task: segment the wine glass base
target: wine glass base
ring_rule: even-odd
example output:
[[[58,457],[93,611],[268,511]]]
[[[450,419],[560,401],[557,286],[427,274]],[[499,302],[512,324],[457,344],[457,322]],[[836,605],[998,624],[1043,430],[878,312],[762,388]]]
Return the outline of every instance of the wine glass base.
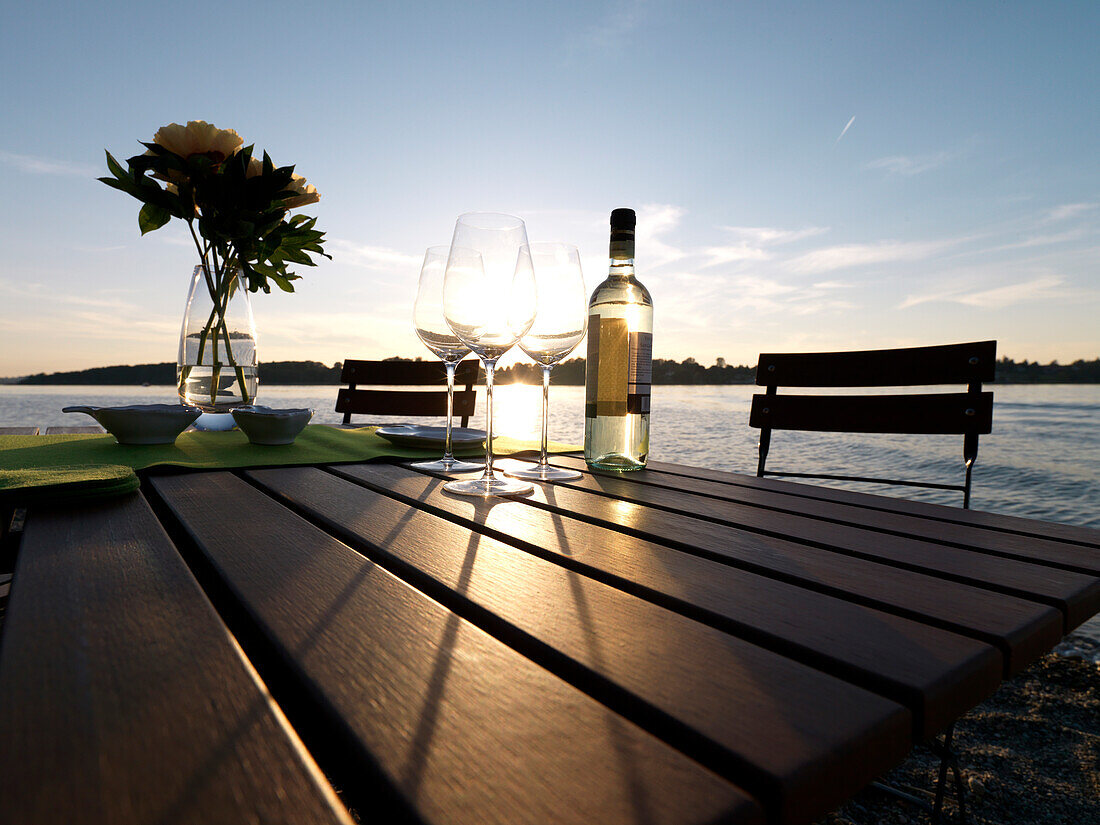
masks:
[[[528,482],[505,478],[493,475],[493,477],[451,481],[445,484],[443,489],[448,492],[461,495],[487,497],[498,495],[511,495],[528,493],[533,491],[534,485]]]
[[[514,469],[510,467],[504,470],[508,476],[539,481],[551,481],[572,480],[582,478],[582,472],[548,465],[528,464],[522,467],[518,467]]]
[[[415,469],[428,472],[449,473],[457,473],[480,472],[484,470],[484,463],[474,463],[456,459],[450,460],[438,459],[438,460],[419,462],[408,465]]]

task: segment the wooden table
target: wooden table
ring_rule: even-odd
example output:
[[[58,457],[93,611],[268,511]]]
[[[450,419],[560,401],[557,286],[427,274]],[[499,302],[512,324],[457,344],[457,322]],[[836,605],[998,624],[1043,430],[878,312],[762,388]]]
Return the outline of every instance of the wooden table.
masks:
[[[805,823],[834,808],[1054,646],[1065,633],[1100,610],[1100,532],[667,464],[620,477],[586,474],[579,481],[540,487],[530,497],[479,501],[443,494],[440,480],[398,465],[374,464],[150,475],[141,493],[96,504],[32,508],[27,517],[0,642],[0,823],[349,822],[349,809],[364,821],[456,823]],[[578,457],[561,457],[557,463],[584,468]]]

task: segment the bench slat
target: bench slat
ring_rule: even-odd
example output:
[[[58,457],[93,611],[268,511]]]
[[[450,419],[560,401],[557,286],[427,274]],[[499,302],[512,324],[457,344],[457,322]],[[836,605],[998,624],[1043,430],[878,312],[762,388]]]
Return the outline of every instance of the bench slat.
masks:
[[[816,499],[856,505],[864,509],[901,513],[948,524],[963,524],[993,531],[1100,549],[1100,530],[1080,526],[962,508],[904,498],[769,478],[763,478],[707,468],[690,467],[652,460],[647,465],[647,475],[665,475],[677,478],[695,478],[716,481],[731,486],[758,489],[802,499]]]
[[[786,540],[742,530],[732,526],[557,484],[551,487],[538,486],[525,501],[566,516],[575,517],[738,567],[930,624],[995,644],[1006,658],[1006,675],[1015,674],[1055,646],[1063,635],[1063,616],[1053,607],[987,590]]]
[[[1000,681],[1004,661],[998,651],[986,643],[723,564],[517,501],[499,501],[485,511],[472,512],[468,502],[441,492],[442,482],[399,466],[374,464],[331,468],[335,474],[368,484],[378,491],[443,512],[467,525],[555,562],[857,684],[908,706],[915,719],[914,738],[919,742],[935,734],[993,692]]]
[[[683,741],[681,748],[769,803],[781,821],[802,821],[826,812],[899,759],[910,747],[910,716],[896,704],[794,662],[487,537],[472,535],[469,529],[310,467],[248,474],[353,544],[366,546],[410,570],[410,580],[438,599],[488,613],[482,625],[517,649],[536,655],[543,644],[570,661],[561,671],[582,670],[569,680],[597,695],[610,695],[610,705],[646,728]],[[476,498],[472,504],[482,516],[496,505]],[[861,752],[860,761],[846,760],[843,753]]]
[[[981,526],[868,508],[858,501],[824,500],[795,496],[777,496],[772,492],[753,487],[738,487],[703,478],[688,478],[646,470],[623,477],[625,481],[684,491],[751,505],[854,525],[864,528],[959,546],[1000,557],[1059,567],[1080,572],[1090,577],[1100,576],[1100,548],[1075,545],[1045,537],[1019,535],[1011,532],[990,530]],[[577,460],[564,457],[560,460],[563,465],[580,466]],[[960,508],[941,508],[966,512]]]
[[[323,709],[334,734],[358,742],[364,772],[382,773],[391,788],[425,821],[444,823],[614,823],[760,822],[760,809],[745,793],[647,733],[309,523],[257,489],[226,472],[154,477],[152,484],[232,592]],[[433,548],[435,537],[399,526],[387,530],[387,541],[419,542]]]
[[[140,494],[105,502],[68,508],[35,508],[28,518],[3,631],[3,664],[0,681],[0,821],[11,823],[207,823],[211,822],[340,823],[352,822],[264,689]]]
[[[930,541],[878,531],[906,518],[877,512],[868,514],[866,524],[880,529],[853,526],[852,507],[810,501],[799,504],[798,509],[777,510],[764,506],[751,506],[729,498],[718,498],[714,494],[725,494],[724,488],[712,482],[686,479],[674,487],[640,483],[634,478],[587,473],[579,480],[564,482],[571,487],[599,492],[644,504],[670,508],[744,528],[863,557],[876,562],[911,569],[1055,606],[1065,615],[1064,632],[1068,632],[1100,610],[1100,580],[1094,575],[1055,568],[1022,560],[1000,557],[970,548],[946,546]],[[1010,542],[1013,537],[996,535],[992,544]],[[823,515],[849,519],[849,523],[822,520]],[[1072,552],[1057,544],[1054,553]],[[576,459],[562,462],[576,465]]]

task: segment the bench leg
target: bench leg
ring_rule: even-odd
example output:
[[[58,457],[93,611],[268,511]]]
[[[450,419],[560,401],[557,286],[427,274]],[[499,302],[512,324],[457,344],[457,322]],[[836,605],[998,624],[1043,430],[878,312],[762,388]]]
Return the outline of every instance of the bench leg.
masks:
[[[966,825],[967,819],[965,801],[965,788],[957,754],[952,747],[954,723],[946,730],[942,742],[934,739],[929,746],[933,753],[941,758],[933,805],[916,795],[915,789],[902,789],[876,781],[871,783],[872,787],[929,813],[931,825],[940,825],[951,821],[944,816],[943,810],[949,769],[954,783],[959,825]]]

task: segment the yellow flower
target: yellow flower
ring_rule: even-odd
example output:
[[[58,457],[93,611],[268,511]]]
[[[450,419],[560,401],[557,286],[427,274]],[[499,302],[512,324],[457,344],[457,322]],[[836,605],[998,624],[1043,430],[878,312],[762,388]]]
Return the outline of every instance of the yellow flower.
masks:
[[[246,171],[246,178],[252,178],[261,175],[263,170],[263,160],[251,155],[248,167]]]
[[[291,182],[285,187],[297,194],[283,200],[287,209],[293,209],[310,204],[317,203],[321,197],[314,186],[306,184],[306,179],[299,175],[293,173]]]
[[[173,123],[159,129],[154,136],[153,142],[185,159],[198,154],[207,155],[214,163],[220,163],[233,154],[243,145],[243,139],[233,130],[221,130],[204,121],[189,121],[186,126]]]

